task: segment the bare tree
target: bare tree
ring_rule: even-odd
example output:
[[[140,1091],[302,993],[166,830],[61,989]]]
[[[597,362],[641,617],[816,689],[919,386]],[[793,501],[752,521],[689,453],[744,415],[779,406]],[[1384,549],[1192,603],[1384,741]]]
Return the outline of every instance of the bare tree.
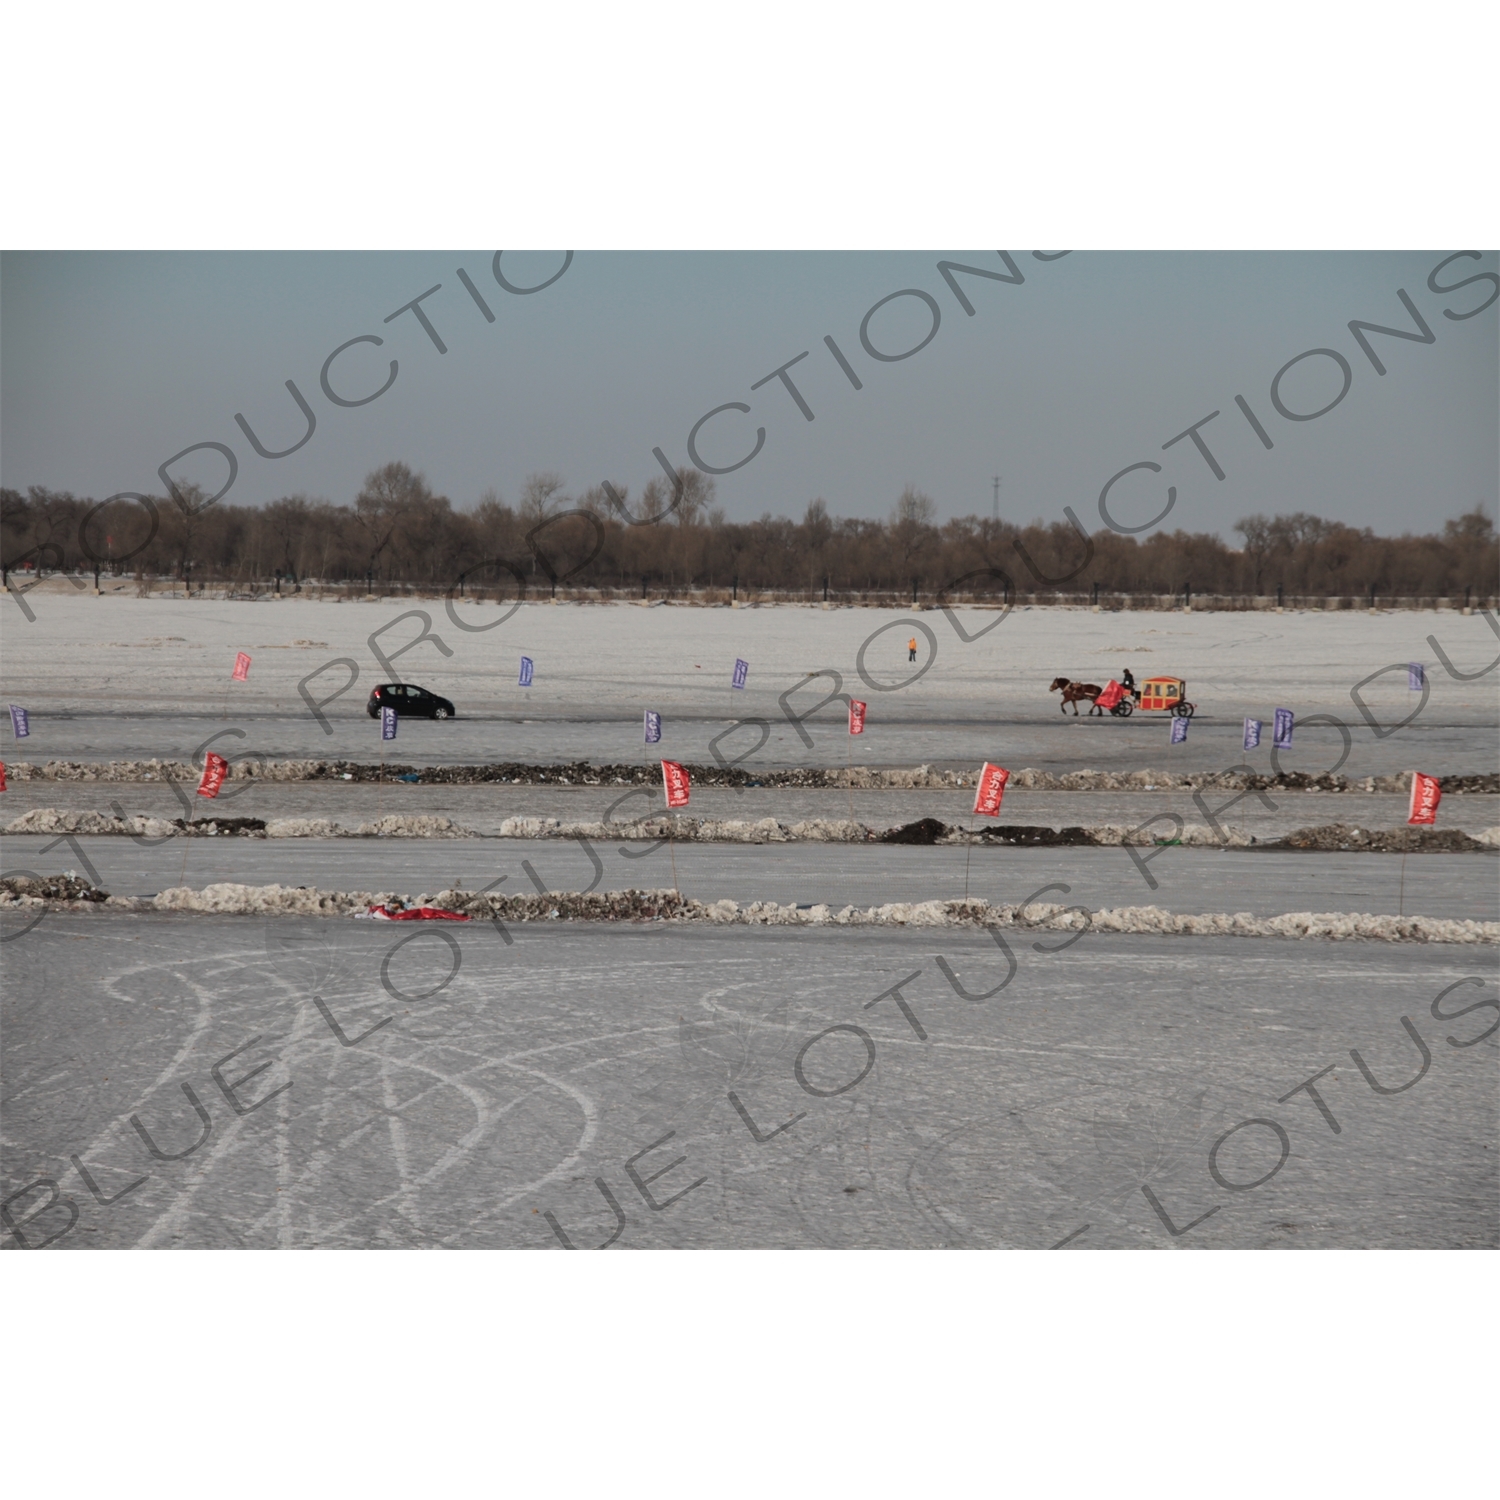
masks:
[[[675,516],[677,523],[682,526],[689,526],[698,524],[715,499],[716,487],[714,479],[693,468],[680,471],[681,494],[677,501]],[[666,504],[672,504],[670,497]]]
[[[433,497],[424,477],[415,473],[405,463],[391,462],[368,474],[353,509],[352,517],[366,544],[366,577],[371,577],[379,559],[404,519],[419,507],[429,504]]]
[[[1244,538],[1244,551],[1253,571],[1255,592],[1258,596],[1263,592],[1262,579],[1265,565],[1273,546],[1273,523],[1263,515],[1258,514],[1240,519],[1232,528]]]
[[[179,529],[180,544],[178,560],[178,573],[188,583],[190,569],[195,561],[195,542],[201,530],[200,524],[203,517],[218,501],[218,497],[208,498],[201,485],[194,482],[170,481],[168,488],[169,498],[183,521]]]
[[[666,513],[671,502],[670,493],[664,480],[660,478],[653,478],[646,483],[642,490],[637,515],[630,517],[637,524],[659,521]],[[620,491],[621,502],[624,503],[626,496],[625,491]]]
[[[528,526],[534,526],[554,512],[568,504],[567,496],[561,494],[564,482],[560,475],[544,471],[528,475],[523,488],[519,515]]]
[[[299,583],[298,559],[304,537],[307,533],[312,516],[308,500],[301,495],[281,498],[266,507],[263,514],[265,523],[280,544],[282,567],[294,583]]]
[[[1482,506],[1476,505],[1474,509],[1457,518],[1445,521],[1443,535],[1445,541],[1456,546],[1493,548],[1497,530]]]
[[[819,550],[827,544],[833,533],[833,525],[828,516],[826,502],[820,497],[811,501],[806,509],[802,525],[808,542],[814,550]]]
[[[586,511],[603,521],[614,517],[617,513],[610,497],[610,491],[622,505],[628,500],[628,487],[615,481],[607,481],[603,484],[591,486],[579,496],[576,502],[577,507]]]
[[[892,515],[891,536],[901,556],[903,573],[909,568],[927,546],[932,534],[932,524],[936,514],[936,506],[932,498],[909,484],[898,500]]]

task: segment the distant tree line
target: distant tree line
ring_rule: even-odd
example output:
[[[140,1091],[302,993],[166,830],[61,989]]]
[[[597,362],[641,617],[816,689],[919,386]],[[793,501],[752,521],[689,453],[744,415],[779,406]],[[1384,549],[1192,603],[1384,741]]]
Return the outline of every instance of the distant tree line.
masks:
[[[185,581],[192,586],[244,588],[396,584],[485,596],[590,589],[629,593],[703,589],[819,596],[937,594],[1066,594],[1199,595],[1353,598],[1473,596],[1478,602],[1500,593],[1500,547],[1494,526],[1480,508],[1443,523],[1441,533],[1389,537],[1304,514],[1246,517],[1234,527],[1244,543],[1237,551],[1215,535],[1159,531],[1142,541],[1101,528],[1086,538],[1066,522],[1020,526],[969,515],[937,525],[932,498],[908,486],[885,521],[833,518],[820,498],[809,503],[800,521],[767,515],[750,522],[728,522],[714,503],[714,481],[695,470],[651,481],[634,497],[623,484],[603,485],[570,497],[556,474],[531,475],[515,508],[490,491],[471,510],[460,510],[403,463],[390,463],[370,473],[351,505],[290,496],[261,507],[215,504],[193,485],[176,486],[166,497],[97,502],[50,489],[0,490],[0,561],[6,569]]]

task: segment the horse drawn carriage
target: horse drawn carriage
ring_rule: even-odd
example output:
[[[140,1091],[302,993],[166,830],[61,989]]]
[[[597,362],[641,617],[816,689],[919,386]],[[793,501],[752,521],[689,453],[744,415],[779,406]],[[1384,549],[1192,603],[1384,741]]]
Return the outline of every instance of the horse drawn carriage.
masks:
[[[1130,689],[1113,680],[1104,687],[1059,678],[1054,680],[1050,690],[1062,692],[1061,708],[1064,712],[1069,703],[1073,704],[1076,717],[1078,702],[1090,701],[1090,714],[1108,711],[1113,717],[1127,718],[1139,707],[1144,711],[1163,711],[1178,718],[1191,718],[1196,706],[1187,700],[1185,679],[1168,676],[1154,676],[1145,680],[1138,689]]]

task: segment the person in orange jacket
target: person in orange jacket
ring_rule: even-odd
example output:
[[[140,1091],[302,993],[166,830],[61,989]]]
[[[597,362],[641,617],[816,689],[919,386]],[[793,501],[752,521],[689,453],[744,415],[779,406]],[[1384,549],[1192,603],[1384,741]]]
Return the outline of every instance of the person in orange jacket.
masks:
[[[917,639],[914,637],[908,640],[909,662],[915,662],[917,658]]]

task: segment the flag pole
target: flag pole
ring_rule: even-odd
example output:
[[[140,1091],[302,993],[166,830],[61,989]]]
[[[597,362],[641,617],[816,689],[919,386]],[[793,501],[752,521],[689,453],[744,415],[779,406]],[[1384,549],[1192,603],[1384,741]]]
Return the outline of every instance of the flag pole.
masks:
[[[1400,868],[1398,903],[1398,917],[1404,917],[1404,874],[1406,857],[1411,839],[1411,817],[1415,815],[1415,806],[1417,782],[1415,777],[1419,774],[1414,767],[1412,774],[1412,795],[1409,810],[1407,832],[1403,844]]]
[[[193,820],[191,810],[187,820],[187,826],[184,830],[184,855],[179,880],[179,886],[185,885],[185,873],[189,847],[190,834],[188,830]]]
[[[846,735],[846,789],[848,794],[850,823],[855,822],[852,795],[851,743],[852,735]]]
[[[972,851],[972,843],[973,831],[971,818],[971,826],[966,831],[966,862],[965,879],[964,900],[967,901],[969,894],[970,866]]]

